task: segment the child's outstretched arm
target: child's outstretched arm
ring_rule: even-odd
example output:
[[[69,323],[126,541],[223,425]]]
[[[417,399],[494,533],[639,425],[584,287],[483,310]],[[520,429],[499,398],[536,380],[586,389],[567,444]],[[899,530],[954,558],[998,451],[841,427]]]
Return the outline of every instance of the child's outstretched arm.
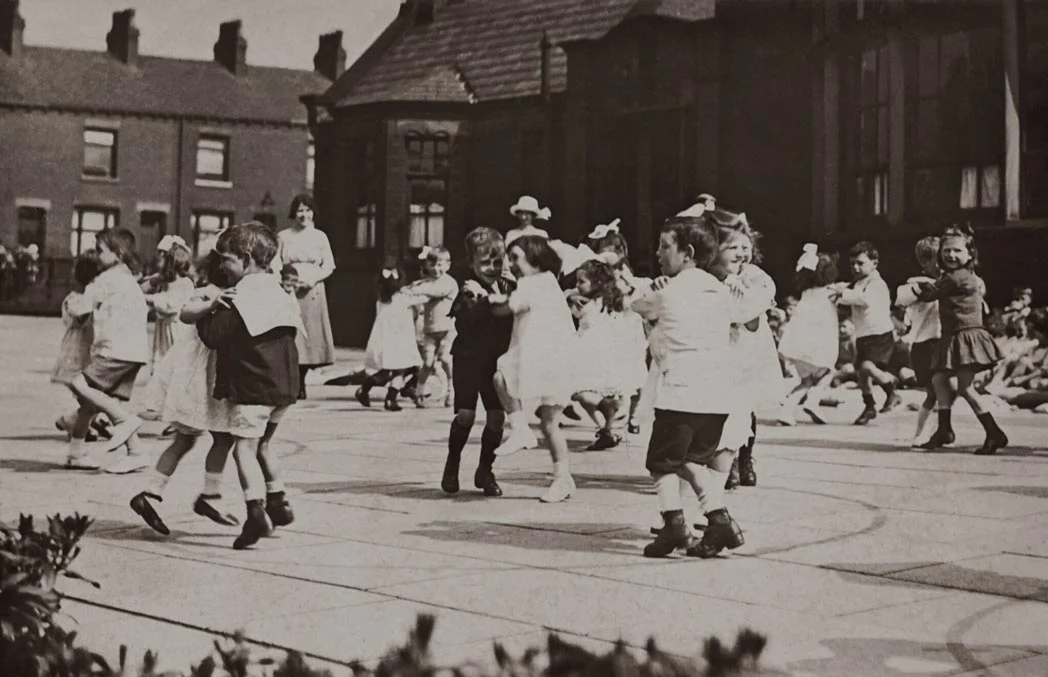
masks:
[[[215,300],[220,294],[200,294],[198,293],[183,306],[180,313],[180,319],[183,323],[190,324],[194,324],[210,312],[215,306]]]
[[[77,318],[82,318],[91,314],[100,303],[104,293],[100,286],[95,282],[91,282],[85,288],[82,294],[71,294],[63,301],[63,310],[68,313],[70,317]]]

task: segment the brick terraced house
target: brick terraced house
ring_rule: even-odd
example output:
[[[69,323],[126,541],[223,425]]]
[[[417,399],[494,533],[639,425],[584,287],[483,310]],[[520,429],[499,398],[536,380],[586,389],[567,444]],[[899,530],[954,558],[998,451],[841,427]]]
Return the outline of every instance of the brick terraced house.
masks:
[[[279,227],[287,223],[287,208],[294,194],[311,188],[314,167],[313,142],[301,97],[322,93],[343,73],[345,60],[340,31],[321,37],[313,71],[249,66],[240,21],[221,24],[212,62],[141,56],[133,9],[114,13],[109,35],[98,37],[108,48],[97,52],[24,45],[17,0],[0,0],[0,242],[9,248],[36,244],[42,258],[37,284],[12,290],[9,276],[0,306],[10,310],[53,311],[66,293],[71,259],[93,245],[97,233],[113,226],[127,227],[136,234],[141,255],[149,257],[164,234],[180,234],[199,254],[210,248],[223,227],[254,218]]]
[[[715,193],[725,206],[744,210],[765,236],[766,265],[788,294],[793,262],[806,240],[840,248],[867,237],[882,247],[884,272],[891,282],[911,272],[914,239],[951,221],[969,221],[979,227],[985,276],[996,301],[1021,282],[1048,296],[1048,281],[1042,272],[1048,249],[1048,4],[1034,0],[840,0],[407,0],[392,23],[365,53],[320,97],[306,99],[316,114],[318,224],[329,233],[340,268],[329,284],[339,302],[332,309],[337,341],[362,346],[374,315],[371,281],[384,260],[410,258],[424,245],[445,244],[460,258],[464,234],[475,225],[512,226],[507,209],[522,192],[535,195],[553,209],[552,232],[574,242],[597,223],[621,217],[637,267],[650,270],[659,224],[701,192]]]

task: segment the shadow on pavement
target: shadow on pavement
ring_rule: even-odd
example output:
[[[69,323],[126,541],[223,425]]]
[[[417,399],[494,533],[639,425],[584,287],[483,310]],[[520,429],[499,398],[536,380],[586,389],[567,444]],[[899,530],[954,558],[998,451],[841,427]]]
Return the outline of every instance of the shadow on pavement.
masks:
[[[650,534],[632,525],[608,523],[562,523],[522,522],[511,525],[496,523],[480,522],[434,521],[404,532],[405,535],[420,536],[436,540],[512,547],[528,550],[570,551],[592,553],[605,553],[635,555],[641,560],[641,551],[636,544],[624,541],[650,540]]]
[[[983,644],[966,645],[952,642],[943,643],[869,638],[839,638],[824,640],[819,643],[832,653],[831,657],[799,660],[788,664],[788,670],[799,674],[838,675],[853,675],[867,677],[907,677],[916,674],[956,674],[970,671],[987,670],[986,674],[993,674],[991,666],[1003,660],[1008,661],[1019,652],[1045,653],[1048,647],[1036,647]],[[772,644],[776,638],[770,637]]]
[[[0,459],[0,470],[8,470],[16,472],[33,473],[45,473],[57,471],[72,473],[78,472],[82,474],[85,471],[67,470],[63,462],[58,462],[34,459],[28,459],[10,458],[8,459]]]
[[[895,453],[905,452],[911,454],[953,454],[970,455],[979,447],[978,443],[966,444],[958,444],[951,447],[933,451],[914,450],[907,444],[871,441],[791,438],[792,439],[781,439],[763,440],[759,443],[774,446],[838,450],[850,450]],[[1013,456],[1020,457],[1043,456],[1048,457],[1048,449],[1023,446],[1010,446],[997,452],[996,456],[1003,457]]]
[[[835,563],[824,565],[826,569],[837,570],[842,577],[852,582],[868,583],[908,587],[915,585],[930,586],[998,596],[1015,600],[1045,601],[1048,597],[1048,580],[1039,577],[1002,574],[990,570],[969,568],[957,563],[947,562],[919,562],[877,563],[876,568],[887,573],[880,575],[861,575],[854,572],[869,571],[872,565],[866,563]]]
[[[627,491],[654,496],[655,492],[651,479],[646,475],[604,475],[581,473],[572,474],[578,489],[609,489]],[[534,472],[528,473],[502,473],[498,477],[508,483],[521,484],[530,486],[547,487],[550,483],[552,478],[551,474]]]
[[[974,487],[974,490],[988,492],[1003,492],[1021,496],[1044,499],[1048,499],[1048,487],[1042,486],[986,486],[982,487]]]

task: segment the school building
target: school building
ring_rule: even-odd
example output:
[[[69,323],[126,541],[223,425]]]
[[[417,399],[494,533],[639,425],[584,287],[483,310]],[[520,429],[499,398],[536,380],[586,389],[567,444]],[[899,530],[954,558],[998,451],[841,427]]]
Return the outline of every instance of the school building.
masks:
[[[211,62],[142,56],[133,10],[114,12],[111,31],[97,38],[106,51],[87,51],[25,45],[18,0],[0,0],[0,242],[9,252],[37,246],[40,269],[33,284],[6,271],[1,285],[0,310],[54,312],[69,287],[71,258],[93,246],[97,232],[117,226],[133,230],[142,256],[149,258],[163,235],[178,234],[200,254],[209,249],[222,229],[235,222],[256,219],[278,227],[287,223],[287,208],[294,194],[312,188],[314,146],[302,97],[323,92],[344,72],[345,59],[340,32],[321,36],[312,71],[251,66],[246,59],[247,43],[238,20],[220,25]]]
[[[795,259],[806,240],[841,249],[868,237],[882,249],[885,274],[891,283],[911,272],[914,239],[956,220],[978,226],[984,273],[996,302],[1021,282],[1048,298],[1048,282],[1040,269],[1048,251],[1048,4],[1032,0],[780,0],[406,0],[399,14],[368,50],[322,96],[305,99],[316,117],[318,222],[331,238],[339,268],[329,283],[336,337],[343,344],[364,345],[373,314],[372,280],[385,259],[411,259],[421,246],[444,243],[459,258],[464,234],[477,224],[509,229],[508,207],[524,192],[552,207],[552,234],[574,243],[595,225],[621,217],[637,267],[650,270],[660,223],[704,191],[716,195],[723,206],[744,211],[765,237],[766,266],[787,293]]]

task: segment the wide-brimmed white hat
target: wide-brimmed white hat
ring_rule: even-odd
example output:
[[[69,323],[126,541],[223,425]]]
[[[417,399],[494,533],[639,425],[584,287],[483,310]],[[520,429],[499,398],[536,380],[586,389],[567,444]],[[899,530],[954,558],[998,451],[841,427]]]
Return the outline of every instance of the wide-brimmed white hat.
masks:
[[[537,199],[531,196],[524,195],[520,197],[515,205],[511,206],[510,213],[515,216],[521,212],[529,212],[537,216],[543,211],[540,206]]]

